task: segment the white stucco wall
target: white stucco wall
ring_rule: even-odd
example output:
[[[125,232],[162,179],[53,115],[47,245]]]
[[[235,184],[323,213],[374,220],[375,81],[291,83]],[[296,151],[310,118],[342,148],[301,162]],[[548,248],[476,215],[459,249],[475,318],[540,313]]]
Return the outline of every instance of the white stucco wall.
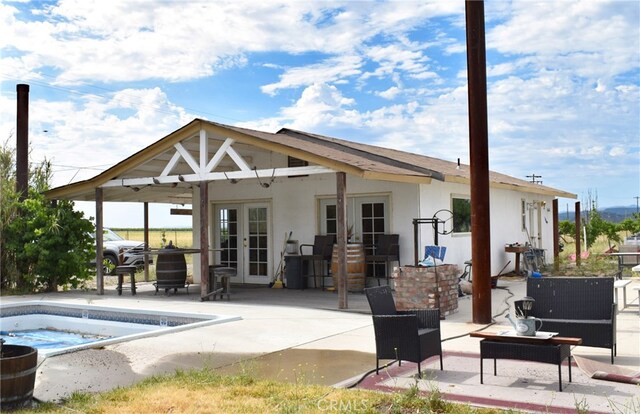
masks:
[[[226,182],[209,183],[210,213],[209,226],[213,227],[212,203],[237,203],[264,202],[269,203],[271,216],[271,272],[276,272],[285,235],[293,230],[292,239],[311,244],[320,227],[319,199],[336,197],[336,178],[335,173],[302,177],[278,178],[267,188],[260,187],[256,180],[245,180],[235,184]],[[400,233],[401,257],[402,264],[413,264],[414,256],[413,227],[412,218],[430,218],[438,209],[451,209],[451,195],[469,196],[469,189],[467,185],[434,181],[430,184],[421,185],[391,182],[365,180],[347,174],[347,192],[349,196],[389,196],[389,233]],[[552,216],[551,209],[552,197],[527,194],[509,190],[492,188],[490,193],[491,213],[491,249],[492,275],[496,275],[510,259],[512,261],[503,272],[512,271],[515,265],[515,255],[504,252],[504,244],[517,242],[525,243],[528,239],[521,225],[521,198],[529,203],[543,200],[546,204],[542,212],[542,222],[543,248],[547,250],[547,262],[552,262]],[[464,261],[471,259],[471,233],[460,234],[439,235],[439,245],[447,247],[446,263],[458,264],[462,270]],[[420,247],[418,255],[422,258],[425,245],[433,245],[433,229],[427,224],[419,226]],[[193,215],[194,247],[199,246],[199,213],[198,188],[194,187]],[[199,268],[196,264],[199,256],[194,254],[194,281],[200,281]],[[261,180],[269,183],[270,178]]]
[[[505,244],[516,243],[526,243],[529,239],[526,231],[522,230],[521,219],[521,200],[525,200],[529,204],[536,202],[545,202],[541,215],[542,248],[546,250],[546,259],[548,264],[553,262],[553,226],[552,205],[553,197],[527,193],[497,188],[490,188],[490,199],[491,267],[491,275],[496,275],[507,265],[502,273],[507,273],[515,269],[515,255],[504,251]],[[434,181],[429,185],[422,185],[420,190],[421,208],[422,217],[431,217],[438,209],[443,208],[451,209],[451,196],[470,196],[469,186],[461,184]],[[457,264],[462,268],[464,261],[471,259],[471,233],[465,233],[459,234],[453,233],[445,236],[439,235],[439,245],[448,247],[445,262]],[[433,232],[428,225],[423,225],[424,229],[420,232],[421,240],[424,245],[433,244]]]
[[[210,208],[213,203],[266,202],[270,203],[272,244],[272,272],[278,265],[285,235],[293,231],[291,238],[305,244],[313,243],[314,236],[319,233],[319,198],[335,198],[336,190],[336,174],[325,174],[302,177],[278,178],[267,188],[260,187],[255,180],[248,180],[233,184],[225,182],[216,182],[209,185]],[[349,196],[389,196],[389,233],[400,233],[401,257],[403,264],[413,262],[413,234],[411,218],[418,216],[418,186],[414,184],[364,180],[353,176],[347,176],[347,192]],[[199,213],[198,209],[199,197],[198,189],[194,187],[193,215],[194,247],[199,247]],[[199,268],[194,265],[194,281],[200,281]],[[214,218],[210,216],[209,225],[211,230]]]

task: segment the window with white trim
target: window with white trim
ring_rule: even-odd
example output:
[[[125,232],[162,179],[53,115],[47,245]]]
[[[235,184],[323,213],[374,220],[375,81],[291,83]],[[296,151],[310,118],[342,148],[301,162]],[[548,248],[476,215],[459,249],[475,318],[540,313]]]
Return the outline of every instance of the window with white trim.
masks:
[[[469,196],[452,196],[451,202],[453,217],[453,233],[467,233],[471,232],[471,204]]]

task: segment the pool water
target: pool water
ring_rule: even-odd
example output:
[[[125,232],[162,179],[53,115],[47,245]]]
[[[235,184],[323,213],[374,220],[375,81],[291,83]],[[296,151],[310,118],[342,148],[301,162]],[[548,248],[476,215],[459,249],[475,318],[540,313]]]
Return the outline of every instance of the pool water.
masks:
[[[235,316],[198,314],[135,309],[111,308],[89,305],[65,304],[41,301],[0,305],[0,335],[6,344],[30,346],[37,349],[39,357],[46,357],[93,347],[100,347],[145,337],[154,336],[215,324],[223,323],[241,319]]]
[[[53,349],[66,347],[80,345],[110,338],[110,336],[95,335],[83,333],[68,332],[50,329],[35,329],[31,330],[15,331],[12,332],[0,331],[0,337],[5,340],[6,344],[29,346],[39,349]]]

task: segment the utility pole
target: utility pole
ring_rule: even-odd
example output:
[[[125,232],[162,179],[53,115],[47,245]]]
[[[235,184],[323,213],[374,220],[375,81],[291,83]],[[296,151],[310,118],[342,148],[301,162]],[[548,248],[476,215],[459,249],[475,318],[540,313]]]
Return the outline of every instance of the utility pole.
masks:
[[[531,178],[531,182],[535,184],[542,184],[542,182],[541,180],[537,180],[537,178],[542,178],[542,176],[540,175],[533,174],[531,175],[527,175],[526,178]]]
[[[634,197],[636,200],[636,214],[640,214],[640,203],[639,205],[640,196],[636,196]]]
[[[473,299],[472,303],[473,317],[473,322],[477,324],[486,324],[491,322],[491,258],[489,176],[488,128],[487,113],[486,68],[485,26],[484,15],[484,1],[465,0],[467,57],[469,124],[470,158],[471,227],[472,260],[474,272],[473,279]]]

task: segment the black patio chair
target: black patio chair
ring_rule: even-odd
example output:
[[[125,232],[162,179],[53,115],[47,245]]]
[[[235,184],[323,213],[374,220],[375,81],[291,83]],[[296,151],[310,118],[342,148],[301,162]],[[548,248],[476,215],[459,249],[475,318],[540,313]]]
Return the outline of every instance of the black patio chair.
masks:
[[[323,280],[327,277],[331,277],[330,272],[333,248],[333,247],[336,242],[336,235],[316,235],[314,239],[314,244],[301,244],[299,248],[302,264],[306,261],[312,269],[311,273],[307,272],[302,276],[307,277],[313,277],[314,283],[314,288],[317,288],[317,277],[320,276],[322,288],[324,291],[325,285]],[[320,274],[316,270],[318,262],[320,265]],[[310,248],[312,252],[308,252]]]
[[[365,262],[374,264],[383,262],[385,265],[385,276],[388,286],[390,277],[389,264],[396,261],[400,267],[399,244],[399,234],[378,234],[376,242],[373,246],[368,246],[366,249],[372,253],[365,255]],[[374,271],[374,275],[378,282],[378,286],[380,286],[380,278]]]
[[[418,363],[418,374],[421,379],[421,362],[431,356],[440,355],[440,369],[443,370],[443,361],[440,328],[440,309],[421,309],[397,311],[390,286],[378,286],[364,289],[365,293],[371,309],[376,343],[376,375],[379,372],[379,359],[388,359],[397,360],[400,366],[402,360]]]

